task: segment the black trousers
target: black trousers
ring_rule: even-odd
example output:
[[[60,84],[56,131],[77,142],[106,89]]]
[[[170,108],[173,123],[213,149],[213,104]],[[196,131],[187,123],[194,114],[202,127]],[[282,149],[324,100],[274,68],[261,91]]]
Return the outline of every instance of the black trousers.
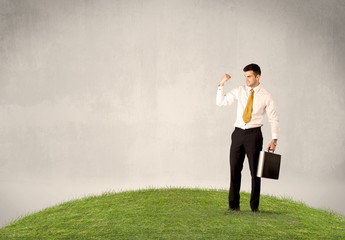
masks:
[[[248,159],[251,176],[252,183],[250,205],[252,210],[258,209],[259,205],[260,195],[261,179],[256,176],[259,155],[261,150],[262,150],[263,140],[261,129],[261,127],[249,129],[244,130],[236,127],[231,136],[230,159],[230,171],[231,175],[229,197],[229,205],[230,209],[234,209],[239,207],[240,203],[241,172],[243,168],[243,164],[246,154]]]

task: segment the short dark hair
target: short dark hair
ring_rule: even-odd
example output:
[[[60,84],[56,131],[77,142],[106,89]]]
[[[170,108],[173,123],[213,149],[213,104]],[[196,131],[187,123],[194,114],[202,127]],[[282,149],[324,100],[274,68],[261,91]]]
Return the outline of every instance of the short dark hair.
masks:
[[[255,76],[258,75],[262,76],[261,75],[261,71],[260,67],[256,64],[252,63],[253,64],[250,64],[244,67],[243,71],[246,72],[252,70],[254,72]]]

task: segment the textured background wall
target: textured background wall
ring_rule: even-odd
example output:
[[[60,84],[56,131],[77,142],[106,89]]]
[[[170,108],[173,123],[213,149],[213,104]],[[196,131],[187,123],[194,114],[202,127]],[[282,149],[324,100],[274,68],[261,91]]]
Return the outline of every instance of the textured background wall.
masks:
[[[228,150],[236,111],[235,106],[221,108],[215,105],[215,96],[218,83],[225,72],[232,74],[231,82],[226,85],[226,90],[244,83],[242,68],[253,61],[262,67],[262,84],[276,99],[281,125],[281,132],[277,152],[283,155],[280,181],[263,180],[263,193],[292,197],[314,206],[334,209],[345,214],[343,185],[345,181],[344,139],[345,101],[344,67],[345,63],[345,2],[341,0],[231,1],[172,1],[156,0],[90,1],[0,0],[0,225],[14,218],[63,201],[108,190],[135,189],[145,187],[179,186],[228,188],[229,182]],[[251,190],[247,163],[244,168],[242,190]],[[265,147],[270,140],[270,129],[267,121],[264,129]],[[228,202],[224,198],[224,209]]]

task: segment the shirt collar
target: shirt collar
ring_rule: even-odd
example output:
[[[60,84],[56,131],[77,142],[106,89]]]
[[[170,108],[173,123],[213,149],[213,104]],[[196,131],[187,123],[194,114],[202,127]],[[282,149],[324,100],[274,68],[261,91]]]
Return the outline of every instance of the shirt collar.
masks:
[[[255,94],[256,93],[261,89],[261,84],[260,84],[253,89]],[[249,94],[251,90],[251,88],[247,86],[246,86],[246,89]]]

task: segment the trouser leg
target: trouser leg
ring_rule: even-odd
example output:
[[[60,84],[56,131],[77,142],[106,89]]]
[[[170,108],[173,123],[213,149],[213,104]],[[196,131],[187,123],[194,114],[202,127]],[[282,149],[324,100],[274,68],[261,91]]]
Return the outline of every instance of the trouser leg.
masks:
[[[261,178],[256,177],[259,156],[262,149],[263,140],[261,130],[260,128],[256,129],[253,129],[253,131],[248,131],[248,134],[246,134],[244,147],[247,154],[252,181],[251,197],[250,202],[251,209],[254,210],[258,209],[259,205],[260,198],[261,182]]]
[[[232,135],[231,140],[232,140],[230,150],[230,179],[229,202],[229,208],[231,209],[235,209],[239,207],[240,197],[241,175],[241,171],[242,171],[245,154],[243,143],[243,135],[242,130],[238,130],[236,128]]]

